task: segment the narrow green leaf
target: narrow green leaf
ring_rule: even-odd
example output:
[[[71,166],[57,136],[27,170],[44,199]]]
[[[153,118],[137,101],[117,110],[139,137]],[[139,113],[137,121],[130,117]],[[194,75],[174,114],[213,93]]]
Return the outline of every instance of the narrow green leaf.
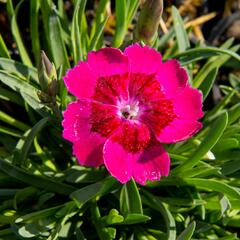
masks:
[[[94,35],[92,39],[91,40],[90,44],[89,51],[96,50],[96,46],[98,46],[99,42],[99,40],[103,32],[105,26],[108,19],[108,17],[106,17],[100,24],[98,27],[98,29],[96,30]]]
[[[7,0],[6,4],[7,2],[7,11],[9,16],[12,17],[13,13],[14,15],[14,10],[12,0]]]
[[[209,122],[214,119],[220,114],[221,114],[221,113],[226,105],[229,104],[232,98],[237,92],[238,91],[233,90],[229,92],[218,104],[205,115],[205,119],[203,119],[207,122],[208,120]]]
[[[7,48],[7,46],[6,46],[1,34],[0,35],[0,57],[9,58],[11,58],[9,52]]]
[[[208,75],[214,68],[219,68],[232,57],[236,57],[236,55],[235,51],[236,53],[240,47],[240,46],[237,45],[229,49],[229,50],[221,48],[213,48],[211,52],[215,52],[214,53],[218,52],[219,49],[222,49],[219,51],[225,51],[224,54],[226,55],[217,56],[219,57],[214,57],[210,58],[207,62],[200,70],[193,80],[193,86],[196,88],[198,88]],[[200,49],[195,49],[194,48],[195,52],[191,52],[194,54],[198,54],[198,50]],[[209,52],[209,48],[205,48],[206,52]],[[238,60],[239,58],[239,56],[237,56]],[[233,53],[234,55],[234,56],[232,55]]]
[[[24,106],[23,100],[22,99],[19,95],[12,91],[4,88],[0,87],[0,99],[7,101],[13,102],[14,103],[20,106]]]
[[[14,162],[19,163],[20,163],[21,166],[26,166],[27,154],[28,156],[29,151],[34,139],[37,135],[43,128],[48,123],[49,119],[48,117],[42,119],[41,120],[25,133],[23,138],[19,140],[19,141],[16,146],[16,149],[14,155]]]
[[[126,32],[128,26],[127,23],[127,11],[126,0],[116,0],[115,2],[116,10],[115,8],[116,16],[116,28],[113,42],[113,46],[118,48],[119,47],[120,47],[123,42]]]
[[[231,49],[233,49],[233,50],[224,49],[215,47],[208,47],[202,48],[198,47],[193,49],[190,49],[186,51],[175,55],[174,58],[178,58],[181,62],[184,65],[189,64],[189,63],[201,60],[205,58],[209,58],[209,57],[226,55],[233,58],[238,61],[240,61],[240,57],[234,50],[240,47],[237,45]]]
[[[166,49],[166,46],[169,41],[174,37],[175,32],[173,27],[169,29],[169,31],[162,36],[161,36],[159,40],[158,45],[159,46],[158,49],[160,52]],[[165,61],[165,56],[164,59]]]
[[[187,183],[201,189],[219,192],[224,194],[229,197],[235,199],[239,199],[240,197],[240,192],[236,189],[235,188],[230,186],[230,185],[220,181],[212,179],[208,179],[192,178],[184,178],[183,180]]]
[[[44,31],[45,34],[44,34],[46,45],[46,49],[44,49],[47,53],[48,57],[52,58],[53,57],[52,55],[50,39],[49,25],[49,21],[53,5],[53,4],[52,0],[40,0],[40,5],[42,18]]]
[[[222,135],[227,125],[228,120],[228,116],[226,112],[219,116],[218,118],[210,127],[210,129],[208,133],[196,150],[189,159],[189,160],[184,162],[180,165],[174,169],[173,169],[171,173],[172,175],[179,174],[184,171],[191,168],[197,164],[201,159],[218,141]]]
[[[229,118],[228,124],[230,125],[237,121],[238,119],[239,121],[240,115],[240,103],[236,104],[228,110],[228,114]]]
[[[87,49],[89,45],[89,40],[90,42],[88,31],[89,31],[87,19],[85,14],[82,15],[81,27],[80,25],[81,33],[81,46],[83,48],[81,48],[84,61],[87,57]]]
[[[13,201],[13,205],[16,210],[17,208],[17,206],[19,202],[22,202],[28,198],[35,196],[36,196],[36,195],[38,191],[39,190],[33,187],[27,187],[19,190],[18,190],[14,197]]]
[[[197,199],[185,198],[169,197],[158,197],[158,199],[162,202],[166,203],[170,205],[182,206],[187,207],[194,207],[200,205],[202,205],[206,203],[204,200]]]
[[[79,206],[77,207],[81,207],[83,204],[92,199],[98,194],[100,189],[101,189],[102,185],[101,181],[96,183],[92,184],[78,190],[72,193],[70,196],[76,203]]]
[[[68,236],[71,224],[70,222],[66,223],[69,219],[70,218],[74,216],[78,211],[77,207],[76,206],[73,202],[70,202],[67,204],[55,214],[57,216],[55,217],[61,218],[57,223],[54,229],[51,234],[47,239],[48,240],[56,240],[62,237],[62,235]]]
[[[211,70],[199,87],[199,91],[200,89],[203,95],[203,101],[205,100],[213,86],[215,80],[218,72],[218,69],[217,68],[213,68],[215,69]]]
[[[23,78],[29,79],[29,78],[33,79],[37,84],[38,82],[38,77],[36,68],[30,67],[23,64],[14,60],[4,58],[0,58],[0,69],[2,69],[10,73],[15,73],[13,74],[19,75]]]
[[[22,133],[18,131],[11,128],[10,128],[0,125],[0,133],[2,133],[7,134],[11,136],[20,138],[22,135]]]
[[[106,8],[109,1],[110,0],[100,0],[97,7],[96,12],[96,16],[94,20],[93,21],[93,22],[91,30],[90,38],[92,39],[95,34],[96,31],[100,23],[101,22],[103,21],[105,12],[106,12]]]
[[[49,116],[49,114],[47,108],[42,104],[41,104],[37,95],[37,92],[40,91],[25,81],[19,78],[9,74],[0,70],[0,81],[7,85],[8,86],[15,91],[20,92],[26,102],[35,110],[44,117]]]
[[[240,89],[240,78],[234,74],[230,73],[229,76],[229,81],[232,87],[238,89]]]
[[[67,203],[59,205],[46,209],[34,212],[27,214],[16,219],[15,223],[26,222],[30,220],[32,221],[37,220],[42,218],[42,219],[49,216],[53,216],[56,212],[63,208],[68,204],[71,202],[67,202]]]
[[[102,168],[103,172],[99,169],[90,168],[82,166],[74,166],[65,171],[66,181],[72,183],[91,183],[102,180],[105,176],[106,178],[106,173]]]
[[[178,45],[178,48],[180,53],[185,51],[186,49],[190,47],[189,38],[188,40],[187,32],[185,30],[183,21],[176,7],[172,6],[172,14],[174,26],[175,31]]]
[[[6,235],[11,235],[12,231],[11,228],[6,228],[8,229],[0,230],[0,237],[5,236],[6,238]],[[12,236],[12,240],[13,238],[15,236]]]
[[[114,186],[116,182],[114,180],[113,182],[111,178],[106,178],[105,180],[91,184],[76,191],[71,194],[70,197],[74,200],[78,207],[80,207],[87,202],[92,199],[98,196],[101,196],[109,192]]]
[[[237,148],[239,145],[239,143],[237,139],[233,138],[224,138],[220,140],[219,140],[217,144],[213,147],[213,151],[216,152],[220,152],[235,148]]]
[[[229,175],[238,171],[239,171],[240,167],[240,162],[238,158],[237,160],[231,161],[226,162],[225,164],[221,165],[221,171],[223,175]]]
[[[153,209],[161,213],[164,219],[166,225],[167,231],[167,236],[166,240],[176,240],[176,226],[174,218],[171,213],[165,205],[158,199],[153,195],[150,193],[146,191],[143,191],[143,193],[142,197],[143,203],[147,205]]]
[[[77,189],[76,188],[69,185],[58,182],[53,180],[53,176],[52,178],[48,178],[44,176],[40,176],[34,175],[20,168],[15,166],[12,164],[1,158],[0,159],[0,169],[8,175],[20,181],[42,189],[58,193],[64,195],[68,195],[75,191]]]
[[[142,214],[132,213],[128,214],[127,213],[126,217],[125,217],[123,222],[119,223],[121,225],[127,225],[140,223],[145,222],[151,219],[150,217]]]
[[[73,56],[75,65],[76,64],[81,60],[83,60],[82,42],[81,35],[82,34],[80,26],[82,21],[85,8],[86,4],[86,0],[81,0],[83,1],[77,1],[77,3],[75,7],[73,16],[71,32],[71,38],[73,50]]]
[[[23,131],[25,131],[29,129],[30,127],[26,124],[20,121],[15,119],[9,115],[4,112],[0,110],[0,120],[19,129]]]
[[[38,65],[40,58],[40,45],[38,27],[38,15],[40,4],[40,0],[31,0],[30,3],[30,31],[32,47],[33,52],[35,60],[35,63]]]
[[[127,27],[130,23],[131,25],[131,22],[137,10],[140,3],[139,0],[130,0],[132,1],[128,1],[126,2],[127,6]]]
[[[120,212],[124,215],[126,215],[132,213],[137,213],[141,214],[143,213],[142,206],[141,198],[135,182],[132,178],[130,181],[123,185],[120,196]]]
[[[210,168],[206,166],[202,166],[200,167],[196,167],[192,169],[189,169],[181,173],[184,177],[194,177],[198,176],[198,177],[202,176],[200,177],[206,176],[204,177],[211,175],[220,175],[220,172],[221,168],[213,167]]]
[[[196,223],[194,220],[193,222],[189,224],[187,228],[177,237],[177,240],[191,240],[192,238],[192,236],[196,227]]]
[[[70,66],[66,49],[63,39],[62,30],[59,18],[57,14],[56,10],[53,9],[50,16],[49,23],[49,34],[51,48],[54,61],[55,64],[58,69],[61,65],[63,68],[63,72],[64,74],[68,67],[69,69],[70,67]]]
[[[16,42],[19,52],[20,55],[23,63],[26,65],[31,67],[32,65],[32,63],[29,57],[23,42],[21,36],[18,26],[17,21],[17,15],[20,7],[24,0],[21,0],[17,5],[15,10],[12,16],[11,23],[11,25],[12,33]],[[11,1],[13,0],[9,0],[7,1]]]

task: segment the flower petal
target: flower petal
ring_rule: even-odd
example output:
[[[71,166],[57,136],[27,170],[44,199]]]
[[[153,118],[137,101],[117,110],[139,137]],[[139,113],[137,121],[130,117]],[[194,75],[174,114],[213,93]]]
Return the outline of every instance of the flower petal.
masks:
[[[170,98],[174,96],[185,88],[187,84],[188,76],[186,70],[180,66],[179,62],[177,60],[173,59],[173,60],[166,61],[166,62],[162,64],[160,69],[156,76],[156,79],[160,82],[164,92],[167,98]]]
[[[130,68],[130,72],[135,73],[144,73],[149,74],[156,73],[161,65],[162,65],[162,58],[160,53],[146,45],[147,46],[141,47],[139,44],[135,44],[130,46],[125,49],[124,54],[128,57]]]
[[[103,153],[104,163],[111,175],[118,179],[120,182],[124,183],[128,181],[132,176],[133,170],[132,165],[137,159],[139,155],[142,151],[148,144],[150,140],[150,134],[148,129],[146,125],[137,122],[135,123],[129,122],[131,121],[124,120],[122,124],[110,138],[105,142]]]
[[[89,114],[90,116],[89,109],[89,102],[80,100],[82,101],[79,101],[73,102],[68,105],[66,109],[63,113],[63,118],[64,118],[62,122],[63,130],[63,137],[68,140],[72,142],[78,141],[82,137],[81,134],[83,133],[82,130],[83,129],[88,132],[89,130]]]
[[[93,99],[99,102],[107,104],[116,105],[119,101],[124,100],[126,101],[128,98],[128,74],[123,74],[121,75],[115,75],[102,77],[98,78],[98,79],[93,97]]]
[[[104,48],[97,51],[90,52],[88,55],[88,63],[91,69],[97,78],[100,77],[114,75],[119,74],[123,74],[127,72],[128,72],[128,60],[126,56],[124,56],[122,52],[118,49],[108,47],[110,48]]]
[[[96,83],[96,79],[92,72],[91,71],[88,64],[85,62],[81,62],[76,66],[72,69],[68,70],[66,75],[63,78],[68,91],[78,98],[90,98],[94,93],[94,91]]]
[[[122,123],[113,135],[111,136],[112,140],[117,142],[121,145],[129,152],[139,152],[147,146],[148,146],[150,139],[150,133],[148,127],[143,123],[141,123],[137,121],[134,122],[126,120],[123,120]]]
[[[144,185],[147,180],[153,181],[156,180],[160,180],[161,176],[168,176],[170,167],[170,159],[167,153],[161,145],[153,145],[143,151],[143,152],[135,162],[133,165],[133,177],[135,181],[143,185]]]
[[[129,181],[133,177],[135,181],[143,185],[144,185],[147,180],[153,181],[155,180],[159,180],[161,176],[167,176],[169,173],[170,163],[170,159],[167,153],[161,145],[151,146],[145,150],[135,153],[130,152],[123,148],[123,146],[116,142],[110,139],[105,142],[103,153],[104,163],[111,175],[117,179],[122,183]]]
[[[176,118],[165,128],[161,131],[157,138],[160,142],[170,143],[184,140],[190,137],[196,133],[202,128],[202,124],[200,122],[196,121],[202,117],[203,117],[202,104],[202,94],[196,89],[194,89],[189,86],[187,86],[184,90],[177,94],[175,96],[172,101],[174,106],[174,113],[176,114]]]
[[[73,153],[77,158],[80,164],[86,166],[97,167],[103,164],[103,148],[105,141],[101,136],[95,133],[92,133],[84,139],[79,140],[79,141],[74,143],[73,146]]]
[[[174,143],[176,142],[185,140],[189,138],[199,131],[202,127],[202,124],[199,122],[191,120],[189,121],[178,119],[176,119],[171,123],[165,128],[164,128],[160,134],[161,135],[156,136],[159,142],[170,143]]]
[[[105,144],[103,149],[103,153],[104,163],[107,169],[110,173],[111,175],[117,179],[122,183],[124,183],[130,180],[132,176],[132,171],[134,159],[135,158],[137,157],[137,154],[134,154],[125,150],[122,145],[121,145],[117,142],[113,141],[110,139],[108,139]]]
[[[103,145],[106,139],[102,137],[97,133],[91,131],[90,118],[90,111],[91,105],[90,101],[84,100],[80,100],[69,104],[66,110],[63,115],[64,115],[64,119],[62,123],[63,127],[63,137],[68,140],[74,143],[73,150],[74,155],[79,159],[80,164],[90,166],[98,166],[103,163],[102,152]]]
[[[187,87],[173,98],[174,109],[175,114],[181,119],[190,120],[190,119],[197,120],[203,117],[204,114],[202,110],[202,95],[200,91],[189,86],[187,86]]]

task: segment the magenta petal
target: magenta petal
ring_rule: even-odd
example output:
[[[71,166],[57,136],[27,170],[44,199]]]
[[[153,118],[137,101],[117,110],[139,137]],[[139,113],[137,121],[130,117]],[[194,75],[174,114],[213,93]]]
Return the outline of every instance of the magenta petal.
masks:
[[[202,128],[202,124],[199,122],[191,120],[189,121],[177,119],[176,119],[171,123],[167,126],[167,127],[163,129],[159,136],[157,136],[158,141],[166,143],[174,143],[176,142],[185,140],[192,136],[196,133]]]
[[[128,61],[127,57],[123,55],[123,54],[119,49],[113,48],[104,48],[94,52],[90,52],[88,55],[88,63],[91,69],[94,73],[96,77],[110,76],[112,75],[119,74],[123,74],[127,72],[128,72]]]
[[[203,117],[204,114],[202,110],[202,96],[201,92],[196,89],[194,89],[189,86],[187,86],[183,91],[178,94],[177,93],[173,99],[173,101],[175,110],[175,114],[181,119],[190,120],[190,119],[197,120]]]
[[[110,139],[108,139],[105,144],[104,146],[103,153],[104,163],[106,167],[112,176],[119,180],[122,184],[130,180],[132,176],[132,172],[133,164],[136,160],[135,160],[138,156],[138,154],[134,154],[125,150],[120,144]]]
[[[82,102],[76,101],[78,102],[73,102],[68,105],[66,109],[63,113],[63,118],[64,118],[62,122],[63,130],[63,137],[68,140],[72,142],[78,141],[82,136],[81,135],[82,128],[85,129],[89,124],[89,105],[88,103],[82,104]],[[88,114],[84,115],[86,111]]]
[[[90,135],[84,139],[79,140],[79,141],[74,143],[73,148],[73,153],[77,158],[80,164],[86,166],[97,167],[103,164],[103,148],[105,140],[97,134],[92,134]]]
[[[90,102],[86,100],[79,100],[79,101],[71,103],[68,105],[66,110],[63,115],[64,119],[62,123],[63,127],[63,137],[68,140],[74,143],[73,151],[76,156],[81,164],[89,166],[98,166],[103,163],[102,152],[103,145],[106,139],[102,137],[98,134],[91,131],[90,118]]]
[[[146,45],[147,46],[142,47],[138,44],[135,44],[130,46],[125,49],[124,53],[128,58],[130,67],[130,71],[133,73],[145,73],[147,74],[156,73],[161,65],[162,65],[162,58],[160,53]]]
[[[161,176],[168,176],[170,167],[170,159],[167,153],[161,145],[153,145],[155,146],[151,146],[145,150],[143,152],[139,157],[137,161],[133,164],[133,176],[136,182],[140,183],[140,184],[144,185],[147,180],[153,181],[156,180],[160,180]]]
[[[117,179],[122,183],[129,181],[133,177],[135,181],[143,185],[148,180],[152,181],[159,180],[161,176],[168,176],[169,172],[170,164],[170,159],[167,153],[161,145],[152,146],[142,151],[137,153],[133,153],[126,150],[120,144],[109,139],[105,142],[103,153],[104,163],[106,167],[113,177]]]
[[[196,89],[194,89],[188,86],[173,98],[174,110],[176,117],[168,126],[163,129],[157,137],[157,139],[161,142],[169,143],[174,142],[185,140],[192,136],[196,133],[202,128],[202,124],[200,122],[196,121],[202,117],[203,117],[202,104],[202,94]]]
[[[187,73],[185,69],[181,67],[178,61],[173,59],[173,60],[166,61],[161,67],[159,71],[156,76],[156,78],[160,83],[167,98],[170,98],[174,96],[185,88],[187,84],[188,77]]]
[[[63,78],[68,91],[74,95],[79,98],[89,98],[94,94],[94,90],[96,83],[96,79],[94,75],[92,73],[87,63],[85,62],[80,62],[79,65],[75,66],[72,70],[68,70],[67,74]]]

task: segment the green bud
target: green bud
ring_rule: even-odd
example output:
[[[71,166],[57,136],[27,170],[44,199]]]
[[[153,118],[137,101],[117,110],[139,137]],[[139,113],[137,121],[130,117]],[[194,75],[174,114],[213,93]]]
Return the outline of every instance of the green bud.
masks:
[[[41,51],[40,57],[40,61],[38,69],[38,75],[41,88],[45,92],[50,82],[49,74],[50,75],[52,69],[52,65],[50,61],[47,57],[44,51]]]
[[[49,95],[49,96],[56,97],[58,90],[58,83],[56,79],[53,79],[49,85],[48,86],[47,91]]]
[[[53,79],[57,79],[56,69],[55,68],[54,64],[52,64],[48,58],[43,50],[41,52],[40,59],[40,63],[38,69],[38,75],[41,88],[44,92],[47,92],[47,90]]]
[[[40,100],[44,103],[48,103],[50,101],[51,97],[56,97],[58,89],[57,75],[56,70],[54,64],[50,62],[44,51],[41,51],[39,68],[38,69],[38,74],[40,85],[42,90],[41,94],[38,95]]]
[[[144,3],[139,16],[136,28],[135,35],[135,40],[138,41],[143,41],[147,44],[151,45],[153,43],[155,35],[157,32],[163,10],[163,0],[146,0]]]
[[[41,61],[42,65],[48,76],[50,76],[52,69],[52,64],[48,58],[43,50],[41,50]]]
[[[39,100],[40,98],[41,103],[48,104],[52,101],[51,97],[47,94],[41,91],[38,91],[37,93]]]

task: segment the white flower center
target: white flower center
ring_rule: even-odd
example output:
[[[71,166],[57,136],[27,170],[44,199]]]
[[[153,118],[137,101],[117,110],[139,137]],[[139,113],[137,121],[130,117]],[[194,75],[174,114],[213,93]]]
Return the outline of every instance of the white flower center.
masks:
[[[132,102],[128,103],[124,102],[122,102],[118,104],[119,108],[119,115],[124,118],[127,119],[131,120],[136,119],[137,115],[138,117],[139,111],[139,102]]]

